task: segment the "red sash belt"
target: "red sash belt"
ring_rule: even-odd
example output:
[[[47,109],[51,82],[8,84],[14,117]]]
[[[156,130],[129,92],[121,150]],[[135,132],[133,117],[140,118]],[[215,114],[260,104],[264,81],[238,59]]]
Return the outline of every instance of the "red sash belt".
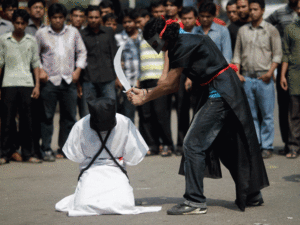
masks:
[[[208,82],[200,84],[200,86],[204,86],[208,84],[217,77],[225,71],[229,69],[230,68],[232,68],[236,73],[238,70],[237,66],[233,64],[229,64],[229,66],[220,71],[220,72],[211,78]]]

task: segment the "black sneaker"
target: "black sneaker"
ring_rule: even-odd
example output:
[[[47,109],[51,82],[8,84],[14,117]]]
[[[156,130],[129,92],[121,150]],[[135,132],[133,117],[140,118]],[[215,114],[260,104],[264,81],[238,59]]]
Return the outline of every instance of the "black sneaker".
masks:
[[[167,214],[170,215],[190,215],[205,214],[207,212],[207,208],[193,207],[188,205],[184,203],[183,203],[175,206],[168,210],[167,209]]]
[[[49,162],[54,162],[55,160],[55,156],[54,158],[53,152],[49,151],[47,151],[46,153],[45,151],[45,156],[43,158],[44,161]]]

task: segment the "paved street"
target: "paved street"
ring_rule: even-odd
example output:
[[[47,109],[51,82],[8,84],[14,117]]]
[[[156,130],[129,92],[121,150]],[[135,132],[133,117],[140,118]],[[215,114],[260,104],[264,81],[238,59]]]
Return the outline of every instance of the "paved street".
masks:
[[[184,192],[184,177],[177,174],[180,161],[180,157],[173,156],[168,158],[163,158],[159,156],[147,157],[138,166],[127,168],[137,202],[145,206],[158,205],[162,206],[162,212],[124,216],[116,215],[70,218],[65,213],[55,212],[54,204],[64,197],[73,193],[77,184],[78,164],[65,159],[50,163],[45,162],[39,165],[34,165],[14,162],[0,167],[0,224],[7,225],[25,225],[80,224],[106,224],[113,225],[126,224],[130,225],[151,224],[161,225],[166,224],[178,225],[185,224],[205,224],[212,225],[216,224],[243,225],[273,225],[300,224],[300,157],[294,160],[277,155],[277,151],[283,147],[280,136],[276,108],[275,113],[275,154],[272,158],[265,160],[267,170],[271,186],[262,190],[265,205],[254,208],[247,208],[245,212],[241,212],[234,203],[235,197],[235,191],[234,184],[227,170],[222,167],[223,178],[217,180],[205,179],[205,195],[207,196],[208,214],[193,216],[166,216],[166,210],[183,201],[182,196]],[[55,133],[52,145],[54,150],[56,147],[59,116],[55,116]],[[174,141],[176,136],[175,129],[176,125],[175,112],[172,113],[172,126]]]

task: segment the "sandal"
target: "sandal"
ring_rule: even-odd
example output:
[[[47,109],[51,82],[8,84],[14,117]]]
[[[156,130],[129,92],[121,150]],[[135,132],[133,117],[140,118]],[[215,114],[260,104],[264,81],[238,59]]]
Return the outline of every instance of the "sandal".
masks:
[[[286,158],[290,159],[294,159],[298,157],[298,154],[296,150],[291,150],[290,152],[286,154]]]
[[[148,150],[146,154],[146,156],[151,156],[159,154],[153,151],[149,150]]]
[[[56,159],[61,159],[65,158],[63,154],[58,153],[57,155],[56,153]]]
[[[11,159],[14,161],[18,162],[22,162],[23,160],[21,155],[17,152],[16,152],[12,154]]]
[[[0,165],[4,165],[3,164],[7,163],[6,159],[4,158],[0,158]]]
[[[26,162],[35,164],[40,163],[42,163],[42,160],[39,159],[34,157],[30,157]]]
[[[168,157],[172,155],[172,151],[169,146],[163,146],[163,148],[161,152],[160,153],[161,156],[164,157]]]

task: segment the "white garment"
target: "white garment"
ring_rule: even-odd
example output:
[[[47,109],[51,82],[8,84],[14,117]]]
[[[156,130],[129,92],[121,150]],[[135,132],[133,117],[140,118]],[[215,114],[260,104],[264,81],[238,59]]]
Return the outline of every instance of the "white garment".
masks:
[[[160,211],[162,207],[136,207],[134,201],[133,189],[130,185],[127,177],[115,163],[110,158],[105,148],[90,168],[83,173],[79,181],[74,194],[64,198],[55,205],[55,210],[68,212],[68,216],[81,216],[111,214],[135,214]],[[131,120],[122,115],[116,114],[117,124],[112,130],[106,144],[112,155],[118,158],[123,157],[123,159],[117,159],[122,166],[128,165],[132,166],[137,164],[142,161],[149,148],[145,142],[137,129],[131,121]],[[70,160],[80,163],[80,169],[85,168],[102,146],[99,138],[96,132],[90,128],[90,115],[88,115],[75,124],[70,133],[68,139],[63,147],[63,151]],[[100,132],[104,140],[107,132]]]

